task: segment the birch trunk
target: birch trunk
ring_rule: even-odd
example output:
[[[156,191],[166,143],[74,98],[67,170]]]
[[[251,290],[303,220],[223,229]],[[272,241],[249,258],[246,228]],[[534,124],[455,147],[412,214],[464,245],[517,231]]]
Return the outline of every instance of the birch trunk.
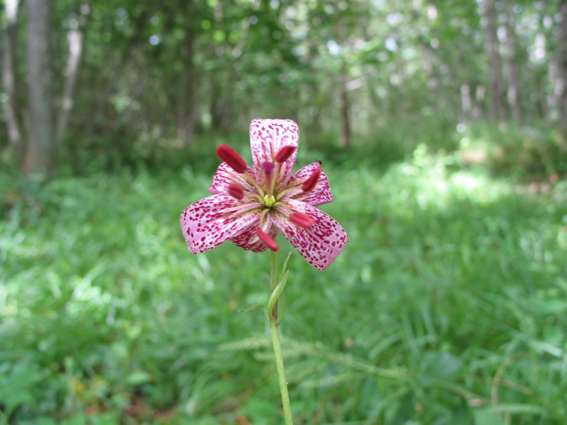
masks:
[[[71,28],[68,34],[69,51],[66,66],[66,73],[60,111],[57,118],[56,135],[56,140],[60,142],[67,128],[68,118],[73,105],[73,100],[84,46],[84,37],[81,28],[81,23],[78,19],[71,22]],[[82,14],[86,15],[91,7],[85,2],[81,7]]]
[[[20,160],[23,153],[22,139],[23,140],[20,122],[18,115],[18,109],[16,83],[16,57],[15,53],[16,49],[17,19],[17,15],[19,0],[7,0],[5,5],[6,25],[3,32],[3,58],[2,79],[3,89],[8,99],[3,103],[3,111],[7,126],[9,141]]]
[[[519,99],[518,70],[516,59],[517,38],[515,29],[516,25],[515,15],[508,1],[509,0],[503,0],[504,7],[507,17],[506,37],[507,51],[508,90],[507,95],[508,101],[514,121],[519,123],[522,117]]]

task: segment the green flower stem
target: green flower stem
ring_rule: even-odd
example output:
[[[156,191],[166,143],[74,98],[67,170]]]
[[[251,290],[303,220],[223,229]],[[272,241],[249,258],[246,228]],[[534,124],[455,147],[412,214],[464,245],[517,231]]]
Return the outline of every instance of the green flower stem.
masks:
[[[275,290],[278,284],[278,272],[277,255],[277,251],[270,250],[271,258],[271,262],[270,266],[271,271],[270,275],[271,275],[270,287],[271,293]],[[276,311],[268,311],[268,316],[271,317],[275,314],[277,317],[277,303],[276,303],[273,310]]]
[[[277,286],[273,289],[270,297],[268,303],[267,311],[278,311],[274,308],[278,305],[279,315],[273,314],[274,318],[280,317],[276,322],[277,326],[282,320],[285,308],[285,299],[283,291],[287,282],[289,271],[286,271]]]
[[[275,356],[277,370],[284,413],[285,423],[287,425],[293,425],[290,402],[289,397],[282,353],[278,330],[277,317],[277,301],[272,310],[267,312],[269,320],[272,340]],[[271,251],[271,291],[273,292],[278,285],[277,260],[277,254],[275,251]]]

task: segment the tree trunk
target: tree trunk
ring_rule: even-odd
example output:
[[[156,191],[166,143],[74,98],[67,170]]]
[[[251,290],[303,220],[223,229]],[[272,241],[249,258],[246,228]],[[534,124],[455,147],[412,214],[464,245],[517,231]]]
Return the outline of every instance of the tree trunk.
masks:
[[[545,87],[544,70],[542,66],[535,66],[533,69],[533,82],[534,84],[533,97],[536,108],[537,113],[539,118],[543,120],[547,119],[549,116],[549,111]]]
[[[467,122],[471,120],[472,111],[473,109],[472,105],[471,90],[469,84],[461,84],[461,112],[459,117],[461,122]]]
[[[349,147],[351,142],[351,133],[349,111],[349,106],[347,89],[346,84],[346,70],[344,66],[340,76],[341,82],[341,112],[343,124],[343,132],[342,143],[343,147]]]
[[[194,64],[194,50],[195,30],[191,27],[191,23],[194,8],[193,1],[189,0],[186,4],[186,9],[185,18],[188,23],[185,29],[185,36],[180,51],[183,63],[179,83],[177,114],[177,137],[181,146],[184,146],[195,137],[195,91],[197,86],[196,81],[196,72]]]
[[[210,108],[211,122],[211,129],[214,131],[219,131],[222,124],[222,118],[223,116],[221,98],[221,90],[220,83],[215,80],[215,76],[211,75],[211,82],[210,86],[211,100]]]
[[[483,110],[482,106],[484,102],[485,94],[485,87],[481,84],[477,84],[475,91],[474,103],[473,104],[472,115],[473,119],[479,119],[482,115],[482,110]]]
[[[187,60],[181,71],[178,95],[178,108],[177,131],[177,137],[181,145],[184,146],[193,139],[195,134],[194,129],[195,120],[194,101],[195,97],[194,93],[196,88],[195,80],[196,74],[192,61]],[[187,45],[181,50],[187,50],[183,55],[187,58],[192,57],[192,41],[190,50]],[[185,42],[188,41],[186,36]],[[191,53],[188,53],[189,49]]]
[[[16,59],[17,13],[19,0],[7,0],[5,5],[6,25],[3,34],[3,59],[2,80],[3,86],[7,99],[3,104],[3,110],[7,126],[9,141],[16,154],[19,163],[21,161],[23,153],[23,140],[20,122],[18,114],[16,75]]]
[[[560,125],[567,134],[567,1],[564,1],[561,7],[561,11],[563,18],[561,22],[560,32],[559,49],[558,54],[559,70],[561,81],[561,85],[562,89],[559,103],[561,112]]]
[[[212,80],[211,97],[211,126],[213,130],[225,135],[229,134],[232,130],[235,119],[235,114],[233,110],[234,87],[238,79],[238,74],[233,68],[229,73],[228,80],[223,87],[220,83],[213,78]],[[241,113],[244,111],[238,111]]]
[[[53,169],[56,156],[56,146],[54,134],[54,114],[52,94],[52,64],[50,40],[50,32],[53,27],[52,18],[52,0],[27,0],[28,12],[28,62],[29,72],[28,76],[30,125],[27,144],[23,164],[23,171],[27,176],[35,175],[41,178],[47,177]]]
[[[503,83],[501,63],[501,59],[499,51],[499,43],[497,35],[497,15],[495,7],[495,0],[485,0],[486,34],[486,49],[489,55],[490,73],[489,96],[489,107],[490,119],[493,121],[500,121],[505,119],[505,111],[503,103]]]
[[[90,8],[87,2],[81,5],[81,12],[83,16],[76,20],[70,22],[71,28],[68,34],[69,50],[66,67],[66,73],[60,111],[57,118],[56,135],[56,139],[59,143],[67,128],[68,118],[73,105],[73,101],[84,45],[84,38],[81,29],[81,20],[84,20]]]
[[[309,111],[310,121],[308,127],[308,134],[316,135],[322,133],[321,112],[324,102],[321,101],[322,94],[318,86],[316,79],[311,79],[308,84],[308,90],[311,105]],[[315,70],[311,69],[311,71],[314,75]],[[316,145],[313,142],[312,145]]]
[[[508,94],[507,92],[508,101],[514,121],[521,122],[521,110],[519,100],[519,89],[517,73],[516,51],[517,39],[515,27],[516,27],[515,15],[508,1],[508,0],[503,1],[505,11],[507,16],[506,40],[507,48],[507,60],[508,82]]]

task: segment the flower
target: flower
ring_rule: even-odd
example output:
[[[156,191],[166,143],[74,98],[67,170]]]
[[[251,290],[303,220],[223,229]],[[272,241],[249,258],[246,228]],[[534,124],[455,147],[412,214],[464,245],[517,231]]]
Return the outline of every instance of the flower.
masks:
[[[196,254],[209,250],[228,240],[247,251],[262,252],[268,249],[277,250],[276,237],[279,230],[310,264],[321,271],[326,270],[341,252],[348,241],[348,236],[343,228],[337,221],[315,207],[334,200],[327,177],[321,168],[321,162],[312,163],[292,174],[300,134],[297,125],[293,120],[265,119],[254,119],[250,126],[250,139],[254,169],[250,168],[235,150],[225,145],[218,146],[217,154],[223,161],[218,168],[209,191],[213,196],[202,199],[189,206],[181,215],[181,227],[190,252]]]

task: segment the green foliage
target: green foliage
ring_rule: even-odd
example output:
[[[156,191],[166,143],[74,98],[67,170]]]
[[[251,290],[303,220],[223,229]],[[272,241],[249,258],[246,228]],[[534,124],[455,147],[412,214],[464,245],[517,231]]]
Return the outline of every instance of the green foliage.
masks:
[[[336,201],[322,208],[341,222],[351,237],[346,249],[326,273],[316,271],[294,252],[290,259],[286,295],[287,313],[281,329],[294,415],[298,424],[356,423],[361,424],[503,424],[511,417],[514,424],[561,424],[567,422],[565,350],[567,218],[566,183],[557,184],[550,195],[533,194],[520,186],[459,167],[458,155],[433,157],[422,146],[406,161],[381,172],[365,166],[341,168],[326,164]],[[240,250],[228,243],[199,256],[188,255],[177,218],[186,205],[205,196],[212,177],[186,167],[182,172],[97,174],[86,177],[61,177],[42,187],[28,187],[3,176],[0,181],[18,195],[4,201],[0,228],[0,420],[6,423],[39,424],[175,423],[208,424],[229,423],[280,424],[278,383],[264,315],[258,308],[245,313],[237,311],[267,302],[269,290],[269,257]],[[279,236],[283,254],[293,249]]]

